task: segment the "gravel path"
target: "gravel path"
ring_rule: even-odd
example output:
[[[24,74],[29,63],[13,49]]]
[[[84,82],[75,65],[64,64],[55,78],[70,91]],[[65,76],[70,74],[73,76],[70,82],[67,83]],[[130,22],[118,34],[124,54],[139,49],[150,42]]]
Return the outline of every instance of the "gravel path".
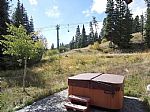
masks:
[[[67,90],[64,90],[60,92],[50,96],[38,101],[33,103],[33,104],[26,107],[16,112],[67,112],[63,104],[64,104],[65,100],[67,97]],[[144,107],[141,102],[138,98],[130,97],[126,97],[125,95],[124,102],[124,106],[122,110],[120,111],[123,112],[147,112],[145,111],[144,111]],[[108,112],[108,110],[104,110],[97,108],[93,108],[92,107],[91,112]]]

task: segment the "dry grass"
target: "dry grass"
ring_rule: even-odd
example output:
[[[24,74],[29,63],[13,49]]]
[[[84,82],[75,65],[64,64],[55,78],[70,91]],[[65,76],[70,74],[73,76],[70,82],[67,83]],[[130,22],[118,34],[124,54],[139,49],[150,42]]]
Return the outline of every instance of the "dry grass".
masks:
[[[132,42],[137,43],[144,41],[142,40],[142,36],[140,32],[132,34],[133,38],[131,40]]]
[[[146,89],[145,89],[147,84],[150,84],[150,53],[145,53],[123,54],[119,55],[119,54],[115,55],[111,54],[102,54],[99,52],[94,50],[84,49],[79,49],[61,55],[60,58],[58,55],[50,56],[45,56],[42,61],[38,64],[28,69],[27,82],[26,81],[27,86],[26,89],[27,93],[22,93],[22,87],[21,89],[22,82],[22,78],[9,78],[11,76],[15,77],[22,76],[22,70],[18,70],[14,71],[11,70],[7,71],[2,71],[0,72],[0,76],[10,76],[7,78],[4,78],[2,82],[4,91],[0,94],[1,96],[0,109],[3,111],[12,111],[14,107],[27,105],[36,100],[59,91],[65,88],[67,88],[67,80],[68,76],[76,75],[77,74],[87,72],[96,72],[111,73],[115,74],[124,75],[125,77],[125,95],[127,95],[139,97],[144,99],[146,95]],[[147,101],[150,102],[150,100]]]

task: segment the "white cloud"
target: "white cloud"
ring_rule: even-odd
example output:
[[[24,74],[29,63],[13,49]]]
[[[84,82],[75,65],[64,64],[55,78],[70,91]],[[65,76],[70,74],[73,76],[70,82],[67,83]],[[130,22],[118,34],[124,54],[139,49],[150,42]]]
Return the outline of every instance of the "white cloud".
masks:
[[[91,8],[81,12],[86,16],[86,17],[91,15],[91,14],[96,12],[96,13],[100,14],[104,12],[106,9],[107,0],[93,0],[92,3],[93,4],[89,7]]]
[[[37,0],[29,0],[30,4],[33,5],[37,5],[38,4]]]
[[[84,10],[86,11],[82,11],[82,12],[86,17],[90,16],[91,12],[90,10]]]
[[[143,15],[146,11],[146,5],[144,0],[135,0],[130,4],[129,5],[129,6],[132,11],[133,17],[135,17],[137,15],[141,15],[143,12]]]
[[[60,16],[60,12],[58,8],[58,6],[53,6],[53,7],[48,9],[45,13],[48,17],[54,18],[58,18]]]
[[[91,15],[91,14],[95,12],[99,14],[103,13],[106,9],[107,0],[92,0],[92,5],[89,7],[91,8],[81,12],[86,16],[86,17]],[[133,16],[134,17],[137,15],[141,15],[143,11],[144,14],[146,10],[146,5],[144,0],[132,0],[134,1],[129,4],[129,8],[132,10]]]
[[[93,3],[91,9],[92,12],[96,12],[100,14],[104,12],[106,9],[107,0],[93,0]]]

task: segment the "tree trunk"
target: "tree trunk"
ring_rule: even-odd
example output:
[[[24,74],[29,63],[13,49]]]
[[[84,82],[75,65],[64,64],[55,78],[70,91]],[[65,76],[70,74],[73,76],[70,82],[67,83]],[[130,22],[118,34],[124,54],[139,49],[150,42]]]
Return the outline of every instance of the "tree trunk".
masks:
[[[23,92],[25,92],[25,81],[27,69],[27,58],[24,58],[24,69],[23,82]]]

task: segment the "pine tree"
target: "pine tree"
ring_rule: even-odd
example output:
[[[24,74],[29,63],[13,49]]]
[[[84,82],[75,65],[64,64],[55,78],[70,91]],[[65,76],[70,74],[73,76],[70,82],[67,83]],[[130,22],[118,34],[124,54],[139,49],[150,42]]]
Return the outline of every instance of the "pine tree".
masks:
[[[148,20],[146,20],[145,29],[146,34],[145,35],[145,41],[147,45],[147,47],[149,47],[150,49],[150,7],[148,7],[147,10],[147,15],[146,13],[147,17],[146,19]]]
[[[150,48],[150,0],[145,0],[145,1],[147,5],[146,19],[145,30],[145,37],[144,35],[145,43],[146,43],[148,48]]]
[[[72,42],[73,41],[70,41],[69,46],[70,50],[72,50],[73,49]]]
[[[21,7],[22,19],[24,19],[20,21],[23,21],[22,24],[25,28],[26,29],[28,34],[30,33],[29,19],[28,18],[27,12],[24,7],[22,3]]]
[[[94,42],[98,41],[99,39],[99,37],[97,31],[96,31],[94,35]]]
[[[99,34],[98,43],[101,44],[102,38],[101,34],[100,36]]]
[[[118,26],[117,30],[118,28],[118,34],[116,35],[119,35],[118,38],[117,42],[116,42],[119,47],[123,46],[121,45],[124,44],[124,41],[121,40],[125,37],[122,36],[125,34],[123,34],[125,30],[124,31],[125,24],[124,23],[125,17],[124,16],[125,12],[126,8],[125,10],[125,5],[123,1],[124,0],[118,0],[117,2],[117,6],[118,12],[119,12],[117,16],[118,16],[117,26],[118,24],[117,28]]]
[[[18,0],[16,9],[15,10],[12,17],[13,24],[17,27],[19,27],[20,24],[24,26],[27,31],[28,34],[32,32],[34,32],[34,28],[32,16],[29,22],[29,20],[27,12],[24,7],[23,4],[21,4],[19,0]]]
[[[78,24],[76,31],[75,39],[76,37],[75,42],[76,40],[76,46],[75,44],[76,48],[81,48],[81,37],[80,28]]]
[[[94,31],[92,22],[91,21],[89,25],[90,27],[90,32],[88,38],[88,44],[93,44],[94,42]]]
[[[85,25],[83,25],[81,37],[81,46],[82,48],[87,46],[87,39],[86,32],[84,26]]]
[[[73,35],[72,41],[72,45],[73,47],[71,48],[75,49],[75,39]]]
[[[141,27],[140,31],[142,36],[142,40],[145,40],[143,39],[144,31],[144,18],[143,14],[139,17],[141,17],[140,20],[140,25]]]
[[[125,4],[123,0],[119,0],[118,4],[118,8],[120,13],[119,14],[119,24],[118,28],[119,32],[119,38],[117,44],[120,48],[125,48],[129,47],[129,42],[132,37],[131,35],[132,31],[132,16],[129,9],[128,8]]]
[[[21,4],[19,0],[18,0],[17,5],[17,6],[14,13],[13,14],[12,18],[13,24],[17,27],[19,27],[20,24],[23,25],[23,12],[24,8],[23,10],[23,4],[21,7]]]
[[[100,33],[100,34],[103,39],[106,35],[106,18],[104,18],[103,22],[103,26]]]
[[[32,15],[29,22],[30,30],[29,32],[31,32],[29,33],[34,32],[34,25]]]
[[[145,0],[146,4],[147,4],[147,8],[150,8],[150,0]]]
[[[123,48],[127,48],[129,44],[129,42],[131,38],[131,32],[129,27],[133,28],[132,27],[131,21],[132,17],[130,13],[130,11],[126,5],[125,6],[124,0],[117,0],[114,8],[113,10],[113,6],[112,4],[114,3],[107,3],[112,5],[110,5],[110,8],[106,8],[110,10],[106,10],[107,16],[106,29],[107,35],[107,39],[111,41],[116,45],[118,45],[118,47]],[[112,0],[108,1],[109,2]],[[108,16],[109,15],[111,16]]]
[[[105,29],[105,34],[107,39],[110,40],[111,40],[110,33],[111,35],[113,27],[114,19],[113,15],[114,11],[114,1],[113,0],[109,0],[107,1],[106,12],[105,12],[107,15]]]
[[[133,33],[140,32],[140,28],[141,29],[139,16],[137,15],[133,21],[133,25],[132,23],[133,26],[132,29],[133,27],[132,32]]]
[[[29,30],[28,32],[31,33],[35,32],[34,31],[34,25],[32,16],[31,15],[30,21],[28,22],[29,28],[28,26]],[[36,41],[40,38],[38,36],[34,35],[33,34],[32,38],[35,42]]]
[[[97,18],[93,16],[93,22],[92,20],[94,27],[95,25],[95,32],[97,32],[97,27],[98,23],[96,19]]]
[[[79,40],[78,44],[78,48],[82,48],[82,45],[81,34]]]
[[[123,25],[123,31],[122,35],[121,42],[123,42],[121,45],[122,48],[126,48],[129,47],[129,43],[131,38],[132,38],[132,34],[131,36],[132,32],[132,13],[131,15],[129,8],[128,10],[128,6],[127,8],[124,16],[125,17],[123,23],[122,21]],[[140,30],[139,28],[138,30]]]
[[[54,49],[54,43],[52,43],[51,48],[52,49]]]
[[[0,0],[0,35],[8,34],[7,33],[7,27],[6,22],[9,23],[9,12],[8,14],[9,6],[9,2],[6,0]]]
[[[0,41],[4,39],[2,36],[2,35],[6,35],[7,33],[7,27],[6,23],[9,23],[10,22],[9,17],[9,12],[8,14],[9,8],[9,2],[6,0],[0,0]],[[2,49],[5,48],[3,47],[5,46],[0,44],[0,68],[5,66],[3,62],[4,61],[3,58],[4,57]]]
[[[76,47],[76,43],[74,37],[74,35],[70,43],[69,44],[69,48],[71,49],[75,49]]]

